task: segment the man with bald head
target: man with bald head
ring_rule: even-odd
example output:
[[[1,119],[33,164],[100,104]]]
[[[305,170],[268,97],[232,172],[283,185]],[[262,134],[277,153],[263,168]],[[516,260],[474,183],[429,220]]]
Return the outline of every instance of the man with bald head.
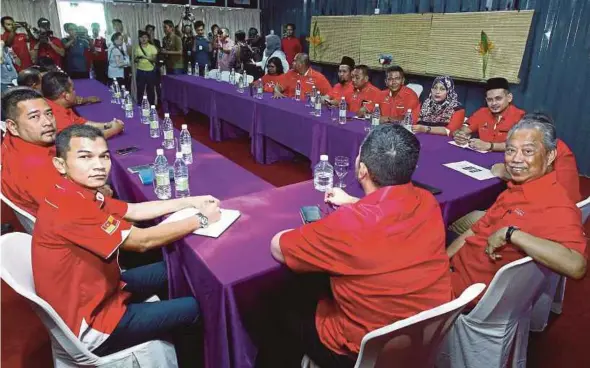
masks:
[[[293,68],[283,75],[279,80],[275,88],[274,98],[294,97],[297,84],[297,81],[300,81],[301,87],[301,92],[302,100],[305,101],[304,95],[311,93],[313,86],[315,86],[322,96],[327,94],[331,89],[331,85],[323,74],[311,68],[311,63],[308,54],[300,53],[295,56],[293,63]]]
[[[41,93],[41,80],[44,73],[41,73],[40,68],[33,66],[19,72],[18,76],[17,81],[18,86],[31,88]]]

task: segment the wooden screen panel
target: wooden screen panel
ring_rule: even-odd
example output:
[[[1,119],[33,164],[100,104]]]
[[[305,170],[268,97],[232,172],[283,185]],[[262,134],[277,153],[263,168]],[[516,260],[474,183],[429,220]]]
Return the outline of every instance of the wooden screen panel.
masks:
[[[312,61],[317,62],[333,64],[339,64],[343,56],[348,56],[353,58],[357,63],[360,58],[361,16],[313,16],[311,22],[310,35],[313,35],[314,24],[317,24],[321,37],[324,41],[324,43],[315,48],[310,42],[310,49],[309,54]]]
[[[360,59],[360,63],[365,64],[373,68],[381,68],[378,59],[381,54],[390,54],[393,58],[393,64],[402,66],[407,72],[421,74],[425,73],[427,64],[430,28],[433,14],[398,14],[394,15],[366,16],[362,17]]]
[[[433,14],[432,25],[430,35],[429,55],[427,59],[426,73],[432,75],[450,75],[455,77],[473,80],[481,80],[493,77],[503,77],[513,83],[520,83],[518,75],[522,61],[533,15],[533,11],[502,11],[500,12],[482,12]],[[489,57],[486,75],[484,79],[482,68],[482,57],[477,50],[482,29],[495,46]]]

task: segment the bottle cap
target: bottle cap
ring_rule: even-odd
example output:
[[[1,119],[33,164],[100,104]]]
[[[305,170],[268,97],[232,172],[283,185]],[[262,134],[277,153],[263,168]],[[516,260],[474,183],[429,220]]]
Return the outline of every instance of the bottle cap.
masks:
[[[170,114],[168,113],[166,113],[164,114],[165,118],[169,118],[170,116]]]
[[[182,159],[183,157],[183,156],[182,152],[178,152],[178,150],[175,155],[177,159]]]
[[[151,109],[155,109],[155,105],[151,105]]]
[[[156,151],[157,155],[162,155],[164,154],[164,150],[162,149],[157,149]]]
[[[329,159],[329,156],[324,154],[325,155],[321,155],[320,157],[320,161],[326,161],[326,163]]]
[[[379,108],[379,104],[375,104],[376,109],[378,106]]]
[[[407,112],[412,112],[412,109],[407,109]]]
[[[187,129],[187,124],[182,124],[181,127],[183,129]]]
[[[345,100],[345,97],[343,96],[342,95],[341,100]]]

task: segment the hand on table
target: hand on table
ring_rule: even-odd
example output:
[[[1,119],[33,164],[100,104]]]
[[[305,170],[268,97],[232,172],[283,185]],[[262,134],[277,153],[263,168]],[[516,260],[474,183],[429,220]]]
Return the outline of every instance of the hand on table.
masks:
[[[501,259],[502,257],[501,255],[496,253],[496,250],[506,245],[506,233],[508,229],[507,227],[503,227],[498,230],[489,237],[488,238],[488,243],[485,249],[485,252],[491,260],[495,261]]]
[[[218,202],[212,201],[208,201],[203,204],[199,209],[199,212],[203,215],[207,217],[209,225],[210,224],[211,224],[219,221],[221,217],[221,211],[219,206],[219,202],[216,200]]]
[[[195,196],[187,197],[186,200],[187,200],[190,207],[194,207],[200,210],[202,208],[208,204],[210,203],[214,203],[218,205],[220,204],[220,201],[216,198],[210,195],[204,195],[202,196]]]
[[[285,95],[280,92],[279,92],[275,90],[272,97],[274,99],[281,99],[286,97]]]
[[[467,131],[462,128],[457,130],[456,130],[453,135],[454,140],[457,144],[461,146],[465,146],[469,144],[470,135]]]
[[[416,125],[412,125],[412,131],[415,133],[426,133],[427,131],[427,127],[423,125],[417,124]]]
[[[115,118],[111,123],[111,128],[115,129],[116,132],[119,133],[123,131],[124,131],[125,124],[124,122],[120,120]]]
[[[488,142],[486,142],[476,138],[474,138],[469,140],[469,147],[470,147],[477,150],[484,151],[490,151],[492,146],[492,144]]]
[[[351,196],[344,191],[340,188],[331,188],[326,191],[324,201],[329,204],[340,206],[347,204],[351,204],[354,203],[356,198]]]
[[[83,103],[91,104],[93,103],[97,103],[101,102],[101,99],[99,97],[95,96],[90,96],[83,99]]]
[[[359,117],[364,118],[366,115],[368,111],[367,108],[365,108],[364,106],[360,108],[357,113],[357,117]]]

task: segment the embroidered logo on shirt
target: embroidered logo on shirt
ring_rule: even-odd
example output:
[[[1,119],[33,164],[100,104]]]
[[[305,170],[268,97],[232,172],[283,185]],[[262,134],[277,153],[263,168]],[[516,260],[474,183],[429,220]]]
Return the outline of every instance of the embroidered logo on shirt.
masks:
[[[116,219],[112,216],[109,216],[106,222],[101,226],[102,230],[106,232],[107,234],[112,235],[118,227],[120,222],[120,221]]]
[[[523,217],[525,213],[524,212],[522,209],[515,209],[514,211],[517,215],[522,217],[522,215]]]

